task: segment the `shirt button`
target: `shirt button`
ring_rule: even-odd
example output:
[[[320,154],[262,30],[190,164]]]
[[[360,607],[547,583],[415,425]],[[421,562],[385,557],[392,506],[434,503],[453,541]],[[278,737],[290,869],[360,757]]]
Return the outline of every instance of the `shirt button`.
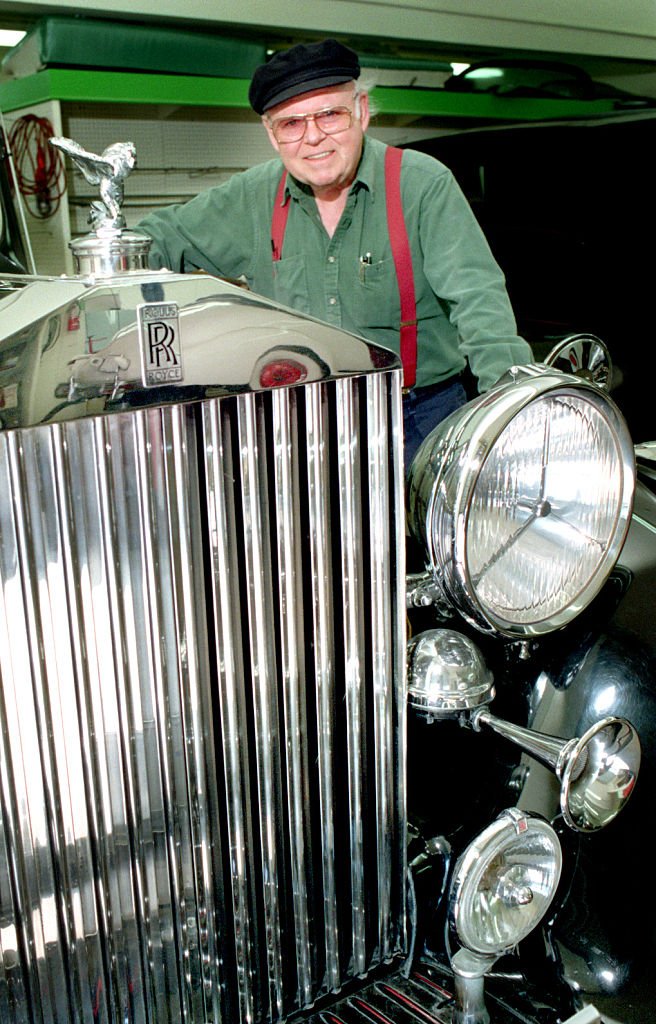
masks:
[[[332,264],[333,263],[335,262],[335,257],[334,255],[330,255],[328,258],[328,262]]]
[[[331,305],[335,305],[337,302],[336,296],[335,298],[334,296],[329,298],[329,304]]]

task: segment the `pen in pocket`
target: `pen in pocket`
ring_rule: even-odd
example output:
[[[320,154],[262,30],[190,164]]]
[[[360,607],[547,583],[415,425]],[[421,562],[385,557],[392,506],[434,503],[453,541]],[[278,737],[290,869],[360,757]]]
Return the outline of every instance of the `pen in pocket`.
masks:
[[[360,279],[363,284],[365,280],[365,275],[366,267],[371,266],[373,261],[371,252],[368,252],[360,256],[359,260],[360,268]]]

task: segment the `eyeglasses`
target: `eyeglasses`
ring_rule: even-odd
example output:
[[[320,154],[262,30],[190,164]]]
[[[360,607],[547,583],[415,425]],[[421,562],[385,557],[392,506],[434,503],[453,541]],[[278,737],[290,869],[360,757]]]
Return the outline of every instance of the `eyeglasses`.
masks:
[[[353,115],[352,109],[344,106],[335,106],[311,113],[268,119],[272,132],[276,140],[281,143],[290,143],[301,140],[305,135],[308,121],[313,120],[315,124],[324,134],[331,135],[344,131],[351,127]]]

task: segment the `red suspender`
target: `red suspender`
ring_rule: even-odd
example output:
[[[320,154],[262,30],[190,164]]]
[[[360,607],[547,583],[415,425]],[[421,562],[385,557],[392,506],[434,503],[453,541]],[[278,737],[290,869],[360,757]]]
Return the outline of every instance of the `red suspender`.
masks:
[[[417,332],[416,303],[411,252],[402,209],[400,185],[402,150],[389,146],[386,151],[385,159],[386,202],[389,238],[395,266],[400,299],[401,314],[400,331],[400,351],[404,374],[404,387],[411,387],[415,384],[417,359]]]
[[[400,340],[400,351],[404,374],[404,387],[411,387],[415,384],[417,356],[417,332],[416,303],[411,253],[401,202],[400,177],[402,150],[388,146],[385,156],[386,204],[389,237],[396,271],[401,307]],[[277,190],[272,217],[271,232],[272,256],[274,262],[280,259],[290,203],[285,198],[286,172],[283,172]]]
[[[274,262],[280,260],[282,249],[285,230],[290,206],[289,201],[289,197],[285,198],[285,189],[287,173],[284,171],[281,177],[274,202],[272,218],[271,231],[272,258]]]

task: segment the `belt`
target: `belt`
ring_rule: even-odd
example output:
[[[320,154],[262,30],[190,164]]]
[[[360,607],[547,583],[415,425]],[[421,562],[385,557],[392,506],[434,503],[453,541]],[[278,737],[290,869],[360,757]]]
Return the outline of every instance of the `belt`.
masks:
[[[438,393],[445,390],[462,378],[463,373],[459,372],[437,383],[420,387],[402,388],[402,395],[405,397],[411,393],[415,393],[419,397],[427,396]]]

